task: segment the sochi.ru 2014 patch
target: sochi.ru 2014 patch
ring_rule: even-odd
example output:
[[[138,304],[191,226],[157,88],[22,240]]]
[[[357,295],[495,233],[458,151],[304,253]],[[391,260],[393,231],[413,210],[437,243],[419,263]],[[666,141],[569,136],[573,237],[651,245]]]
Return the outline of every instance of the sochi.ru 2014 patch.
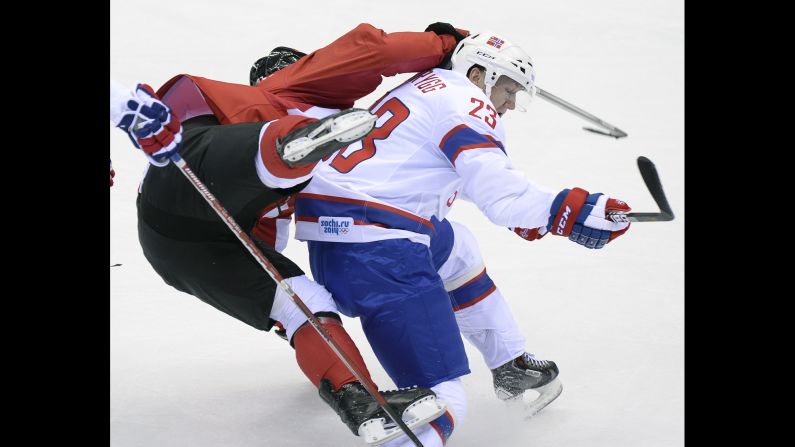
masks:
[[[318,222],[321,235],[343,238],[351,235],[353,227],[353,219],[349,217],[334,217],[320,216]]]

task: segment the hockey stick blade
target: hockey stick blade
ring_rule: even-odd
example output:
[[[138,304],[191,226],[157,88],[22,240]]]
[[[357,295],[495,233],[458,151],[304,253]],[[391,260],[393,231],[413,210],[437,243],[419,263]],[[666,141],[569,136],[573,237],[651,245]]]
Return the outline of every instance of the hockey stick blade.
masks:
[[[645,183],[660,211],[655,213],[647,212],[628,213],[624,216],[631,222],[655,222],[670,221],[674,219],[674,214],[665,196],[657,170],[653,162],[644,156],[640,156],[637,160],[638,167]],[[620,216],[610,217],[615,221],[619,221]]]
[[[638,167],[642,177],[647,187],[660,210],[660,213],[635,213],[636,221],[670,221],[674,219],[674,214],[670,206],[664,193],[658,173],[654,164],[651,160],[641,155],[637,160]],[[631,219],[634,213],[630,213]],[[653,215],[658,214],[658,216]]]
[[[616,133],[610,132],[606,132],[598,129],[587,127],[583,127],[583,130],[590,131],[590,132],[613,137],[617,139],[628,136],[627,135],[627,134],[622,131],[621,132],[619,128]]]

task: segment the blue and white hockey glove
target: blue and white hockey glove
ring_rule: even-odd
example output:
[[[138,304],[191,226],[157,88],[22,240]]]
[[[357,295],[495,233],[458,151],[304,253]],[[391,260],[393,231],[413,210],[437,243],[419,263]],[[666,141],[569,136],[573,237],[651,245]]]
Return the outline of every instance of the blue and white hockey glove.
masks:
[[[601,193],[591,194],[582,188],[575,188],[571,190],[565,189],[557,195],[551,207],[549,223],[547,229],[552,235],[565,236],[571,240],[590,249],[601,249],[609,242],[623,234],[628,230],[630,223],[625,214],[631,210],[628,204],[620,200],[609,198]]]
[[[160,101],[151,87],[146,84],[138,84],[133,94],[126,98],[120,106],[122,111],[113,117],[115,125],[126,132],[135,146],[146,154],[152,164],[160,167],[168,165],[170,156],[178,152],[182,142],[182,128],[179,119],[171,113],[170,108]]]

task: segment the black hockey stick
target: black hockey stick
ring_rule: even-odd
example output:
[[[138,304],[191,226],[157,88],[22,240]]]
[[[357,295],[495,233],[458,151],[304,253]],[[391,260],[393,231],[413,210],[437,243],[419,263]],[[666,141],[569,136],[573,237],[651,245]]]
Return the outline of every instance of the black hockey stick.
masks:
[[[613,137],[617,139],[629,136],[626,132],[604,121],[584,110],[536,86],[536,93],[542,98],[548,101],[597,125],[608,130],[605,131],[588,127],[583,127],[584,130],[599,134]]]
[[[611,219],[617,222],[627,219],[631,222],[653,222],[670,221],[674,219],[674,214],[665,196],[658,173],[655,166],[651,160],[641,155],[637,160],[638,167],[642,177],[647,187],[661,212],[641,212],[624,214],[620,213],[610,214]]]
[[[423,445],[402,419],[379,392],[375,384],[360,372],[339,345],[321,325],[320,321],[313,315],[311,311],[249,237],[239,226],[233,218],[188,166],[184,160],[177,153],[169,158],[180,170],[229,228],[233,232],[272,279],[291,299],[307,318],[310,324],[367,391],[417,447],[423,447]]]

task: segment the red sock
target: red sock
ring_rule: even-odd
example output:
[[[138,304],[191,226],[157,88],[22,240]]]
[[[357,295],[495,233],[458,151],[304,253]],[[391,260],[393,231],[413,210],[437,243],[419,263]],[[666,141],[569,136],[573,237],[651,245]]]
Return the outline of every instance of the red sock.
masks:
[[[293,336],[293,340],[298,365],[313,384],[318,387],[321,379],[326,379],[331,382],[334,390],[338,390],[342,385],[358,381],[312,326],[307,323],[298,329]],[[372,381],[370,374],[358,349],[339,321],[332,318],[320,317],[321,326],[325,329],[364,377]]]

